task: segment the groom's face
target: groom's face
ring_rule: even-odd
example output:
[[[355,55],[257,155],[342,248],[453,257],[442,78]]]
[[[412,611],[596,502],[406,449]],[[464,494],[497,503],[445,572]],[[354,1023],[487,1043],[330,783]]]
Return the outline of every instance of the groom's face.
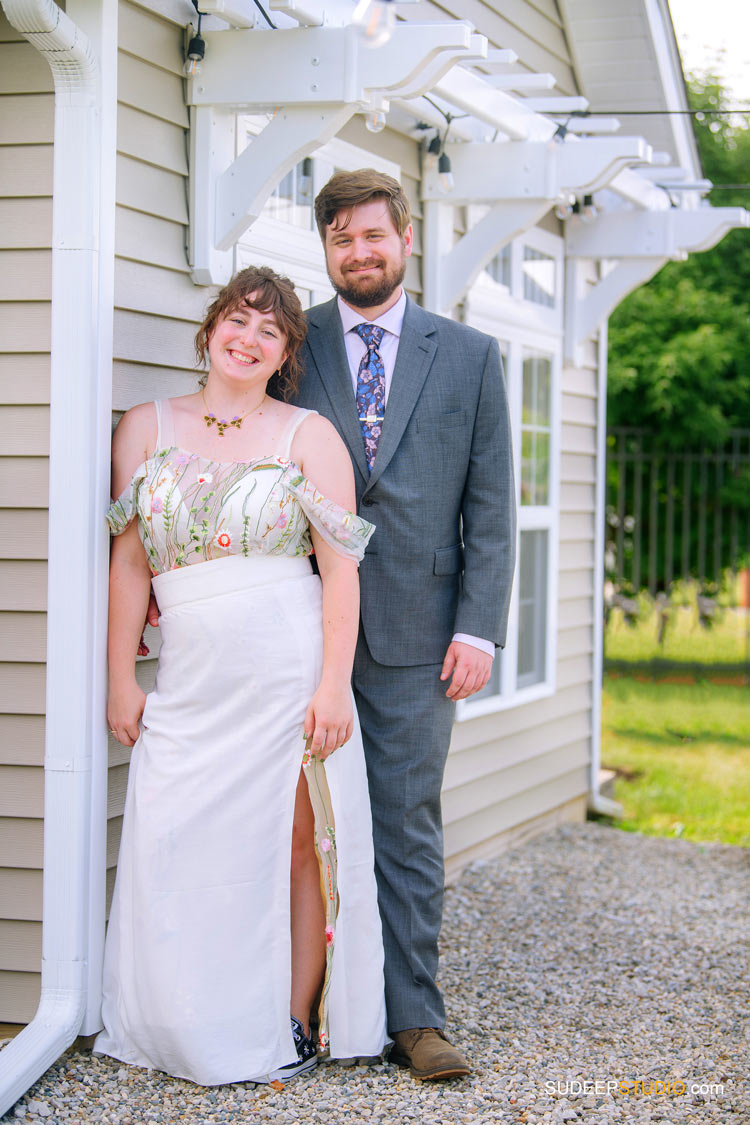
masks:
[[[352,208],[351,217],[347,211],[340,212],[326,229],[325,250],[328,273],[334,288],[347,303],[356,308],[372,308],[386,302],[402,283],[406,266],[406,260],[412,250],[412,226],[408,227],[402,238],[398,233],[384,198],[376,198]]]

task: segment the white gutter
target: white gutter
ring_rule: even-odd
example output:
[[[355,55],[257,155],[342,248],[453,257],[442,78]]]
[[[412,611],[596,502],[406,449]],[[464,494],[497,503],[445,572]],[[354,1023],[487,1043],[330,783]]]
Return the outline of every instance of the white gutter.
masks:
[[[52,0],[1,0],[8,19],[49,62],[55,89],[50,414],[49,573],[48,579],[42,993],[35,1019],[0,1053],[0,1116],[13,1105],[76,1038],[97,1029],[104,923],[107,752],[104,722],[107,540],[103,518],[108,496],[112,341],[116,76],[116,0],[69,0],[64,14]]]
[[[599,789],[601,762],[601,729],[604,644],[604,601],[603,597],[604,577],[606,490],[606,444],[608,325],[606,318],[599,327],[598,352],[595,508],[596,518],[594,545],[594,557],[592,707],[591,761],[588,804],[593,811],[607,816],[620,817],[624,811],[617,802],[601,794]]]

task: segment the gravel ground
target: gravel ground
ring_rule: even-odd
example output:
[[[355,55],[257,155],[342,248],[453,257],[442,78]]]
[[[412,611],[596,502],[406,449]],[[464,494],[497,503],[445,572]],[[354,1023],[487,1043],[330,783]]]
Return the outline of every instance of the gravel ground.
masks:
[[[595,823],[558,828],[494,860],[472,866],[446,894],[441,983],[448,1002],[449,1032],[474,1065],[472,1078],[437,1084],[417,1084],[407,1072],[385,1064],[366,1068],[328,1064],[280,1089],[240,1084],[210,1090],[71,1049],[4,1118],[3,1122],[116,1122],[125,1125],[248,1121],[289,1125],[316,1121],[346,1125],[423,1121],[428,1125],[501,1122],[535,1125],[649,1123],[664,1125],[748,1125],[750,1121],[750,1023],[748,1019],[750,850],[636,836]]]

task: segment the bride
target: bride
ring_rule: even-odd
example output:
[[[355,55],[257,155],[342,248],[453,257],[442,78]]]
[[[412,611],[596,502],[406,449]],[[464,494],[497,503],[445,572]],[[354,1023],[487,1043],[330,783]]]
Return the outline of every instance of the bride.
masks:
[[[386,1042],[382,971],[383,954],[374,875],[369,802],[362,745],[349,685],[358,621],[358,565],[374,527],[356,516],[353,476],[346,448],[326,418],[265,396],[267,382],[277,372],[294,388],[306,325],[293,285],[265,267],[241,271],[216,297],[195,339],[199,359],[209,364],[204,386],[194,394],[135,407],[123,416],[113,441],[113,504],[107,517],[115,537],[111,555],[108,723],[115,739],[133,748],[115,891],[105,951],[103,1023],[94,1051],[204,1084],[285,1079],[314,1066],[320,1054],[343,1058],[379,1055]],[[146,697],[134,677],[135,658],[151,585],[159,605],[161,644],[155,689]],[[319,577],[308,561],[314,550]]]

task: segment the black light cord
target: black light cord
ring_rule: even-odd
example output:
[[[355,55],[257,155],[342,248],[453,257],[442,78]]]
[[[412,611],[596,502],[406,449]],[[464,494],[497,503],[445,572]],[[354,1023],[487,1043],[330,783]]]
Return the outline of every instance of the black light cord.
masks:
[[[263,16],[270,28],[276,30],[279,28],[274,24],[268,15],[266,11],[260,2],[260,0],[254,0],[255,5],[259,10]]]

